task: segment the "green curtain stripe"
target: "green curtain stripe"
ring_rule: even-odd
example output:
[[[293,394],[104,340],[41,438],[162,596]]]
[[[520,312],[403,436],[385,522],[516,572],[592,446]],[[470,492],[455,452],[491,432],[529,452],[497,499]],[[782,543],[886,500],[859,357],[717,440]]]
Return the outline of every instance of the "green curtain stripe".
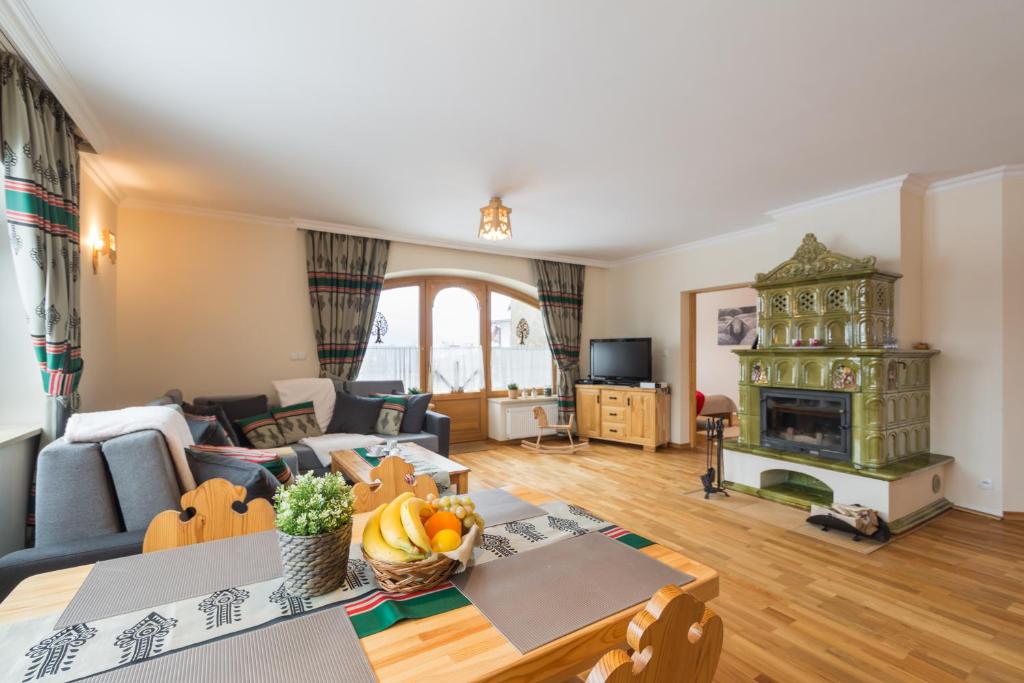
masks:
[[[350,360],[360,359],[364,356],[366,347],[361,345],[359,348],[349,349],[317,349],[318,357],[322,360],[341,360],[352,359]]]
[[[356,278],[316,276],[308,278],[310,287],[317,287],[355,289],[370,291],[382,289],[384,283],[375,281],[371,282]]]
[[[39,196],[25,191],[14,190],[7,188],[5,192],[7,210],[44,217],[50,223],[69,228],[75,232],[79,233],[79,219],[77,215],[63,207],[54,206]],[[32,225],[39,229],[46,230],[46,226]]]

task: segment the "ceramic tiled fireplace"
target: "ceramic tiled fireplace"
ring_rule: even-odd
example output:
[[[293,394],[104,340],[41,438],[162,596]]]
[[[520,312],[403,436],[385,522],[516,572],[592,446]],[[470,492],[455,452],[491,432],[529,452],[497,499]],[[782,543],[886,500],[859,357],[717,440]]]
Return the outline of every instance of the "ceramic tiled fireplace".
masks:
[[[757,274],[759,343],[756,349],[736,351],[740,358],[740,438],[726,443],[726,478],[733,487],[767,496],[775,489],[798,493],[809,482],[813,500],[821,501],[825,492],[837,502],[864,503],[866,479],[891,482],[872,494],[885,518],[894,511],[921,515],[922,501],[935,510],[948,506],[941,494],[944,468],[952,458],[930,454],[930,361],[937,351],[893,348],[894,290],[898,275],[877,271],[874,257],[853,258],[832,252],[809,233],[792,258],[765,274]],[[893,500],[893,489],[905,488],[916,476],[923,491],[912,499]],[[938,467],[930,492],[925,491],[924,472]],[[906,523],[916,522],[918,517],[907,517]]]

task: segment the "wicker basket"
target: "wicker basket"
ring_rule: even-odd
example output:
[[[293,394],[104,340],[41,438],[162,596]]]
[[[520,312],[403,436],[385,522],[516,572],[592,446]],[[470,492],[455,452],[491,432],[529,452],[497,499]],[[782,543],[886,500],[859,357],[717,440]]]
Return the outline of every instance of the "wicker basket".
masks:
[[[313,597],[327,593],[340,588],[346,579],[352,530],[352,524],[349,523],[337,531],[313,536],[294,536],[278,531],[278,537],[286,589],[290,595],[297,597]]]
[[[368,556],[364,549],[363,557],[372,570],[381,588],[387,592],[408,593],[429,589],[447,580],[454,572],[459,564],[441,553],[434,553],[425,560],[407,563],[390,563],[380,561]]]

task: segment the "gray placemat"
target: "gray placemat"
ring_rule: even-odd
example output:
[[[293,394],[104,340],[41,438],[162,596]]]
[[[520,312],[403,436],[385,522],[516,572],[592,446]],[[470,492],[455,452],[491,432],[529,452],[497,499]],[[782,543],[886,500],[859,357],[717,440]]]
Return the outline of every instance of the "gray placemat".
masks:
[[[332,683],[336,681],[359,683],[377,681],[344,608],[332,608],[186,649],[171,652],[161,656],[84,679],[95,683],[140,683],[194,681],[265,683],[278,683],[282,681],[302,681],[306,683]]]
[[[646,601],[659,589],[667,584],[684,585],[693,581],[694,577],[676,570],[622,543],[597,532],[561,541],[498,561],[472,567],[452,579],[456,586],[520,652],[525,653],[615,613]]]
[[[56,629],[211,593],[217,590],[265,581],[282,576],[283,570],[275,530],[100,562],[94,566],[56,624]]]
[[[474,492],[469,495],[476,507],[476,512],[482,516],[487,527],[549,514],[545,510],[522,499],[502,489],[487,489]]]

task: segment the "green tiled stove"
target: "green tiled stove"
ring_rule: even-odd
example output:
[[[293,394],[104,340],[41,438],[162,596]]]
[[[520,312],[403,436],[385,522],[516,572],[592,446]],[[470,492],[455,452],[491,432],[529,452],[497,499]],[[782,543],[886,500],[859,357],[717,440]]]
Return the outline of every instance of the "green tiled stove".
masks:
[[[740,358],[739,439],[727,441],[724,472],[728,487],[800,507],[835,502],[863,504],[878,510],[897,534],[951,507],[942,492],[951,457],[930,453],[930,360],[938,351],[893,349],[895,275],[876,270],[874,257],[857,259],[832,252],[808,233],[792,258],[765,274],[757,274],[759,348],[736,351]]]

